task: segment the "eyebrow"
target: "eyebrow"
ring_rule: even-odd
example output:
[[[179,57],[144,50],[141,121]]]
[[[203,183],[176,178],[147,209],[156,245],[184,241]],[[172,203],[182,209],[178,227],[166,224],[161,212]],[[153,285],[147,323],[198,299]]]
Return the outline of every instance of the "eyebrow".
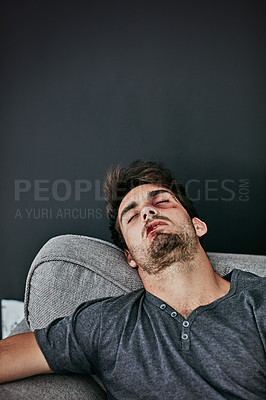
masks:
[[[125,207],[121,213],[120,220],[120,221],[122,224],[122,220],[126,213],[130,211],[131,209],[135,208],[138,204],[134,201],[129,204],[129,205]],[[172,193],[170,191],[162,189],[158,189],[160,190],[156,190],[149,192],[147,198],[149,199],[154,197],[159,194],[164,193],[168,193],[172,195]]]

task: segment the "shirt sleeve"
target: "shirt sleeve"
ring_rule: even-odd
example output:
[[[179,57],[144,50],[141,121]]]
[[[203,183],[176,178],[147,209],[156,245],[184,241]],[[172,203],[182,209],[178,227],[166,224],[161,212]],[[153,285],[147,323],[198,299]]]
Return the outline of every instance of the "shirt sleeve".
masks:
[[[35,336],[38,344],[52,371],[60,374],[67,373],[91,374],[97,372],[98,356],[98,345],[101,328],[101,312],[102,304],[98,301],[90,301],[80,305],[71,315],[66,317],[57,319],[51,323],[46,328],[34,330]]]

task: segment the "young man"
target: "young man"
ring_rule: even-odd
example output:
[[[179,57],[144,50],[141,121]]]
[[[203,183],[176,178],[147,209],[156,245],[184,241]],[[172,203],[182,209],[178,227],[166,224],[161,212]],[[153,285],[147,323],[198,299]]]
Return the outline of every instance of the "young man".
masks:
[[[265,318],[266,312],[265,289],[265,279],[236,269],[224,279],[215,273],[199,240],[207,231],[206,224],[199,219],[192,203],[185,194],[184,188],[173,180],[170,172],[156,163],[137,161],[126,169],[118,168],[108,173],[105,183],[105,191],[113,241],[124,250],[129,265],[137,269],[145,288],[122,296],[83,303],[72,315],[55,321],[46,328],[8,338],[0,342],[0,383],[37,374],[54,372],[58,373],[75,372],[85,374],[97,373],[106,387],[109,399],[203,399],[266,399],[266,337]]]

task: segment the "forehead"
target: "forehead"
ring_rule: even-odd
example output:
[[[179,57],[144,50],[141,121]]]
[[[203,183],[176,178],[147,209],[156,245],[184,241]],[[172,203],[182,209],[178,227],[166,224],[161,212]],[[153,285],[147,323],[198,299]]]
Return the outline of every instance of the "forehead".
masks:
[[[124,207],[133,202],[139,203],[148,199],[149,193],[154,191],[161,190],[165,190],[169,192],[169,193],[173,193],[170,190],[164,187],[155,185],[153,184],[143,184],[145,185],[141,185],[134,188],[129,192],[127,194],[123,199],[119,207],[118,214],[119,216]]]

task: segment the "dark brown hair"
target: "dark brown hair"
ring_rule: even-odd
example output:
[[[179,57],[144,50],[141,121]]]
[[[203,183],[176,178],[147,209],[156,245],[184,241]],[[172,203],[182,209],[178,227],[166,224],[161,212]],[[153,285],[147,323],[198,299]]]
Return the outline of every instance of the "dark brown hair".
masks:
[[[117,219],[119,206],[124,197],[134,188],[140,185],[147,184],[152,184],[170,189],[188,213],[191,219],[198,216],[193,204],[186,194],[184,186],[173,179],[172,173],[169,169],[165,168],[160,164],[156,162],[137,160],[130,164],[127,168],[122,168],[120,164],[115,168],[109,168],[103,187],[106,203],[106,207],[108,215],[110,219],[110,230],[114,244],[123,249],[123,250],[127,248]]]

